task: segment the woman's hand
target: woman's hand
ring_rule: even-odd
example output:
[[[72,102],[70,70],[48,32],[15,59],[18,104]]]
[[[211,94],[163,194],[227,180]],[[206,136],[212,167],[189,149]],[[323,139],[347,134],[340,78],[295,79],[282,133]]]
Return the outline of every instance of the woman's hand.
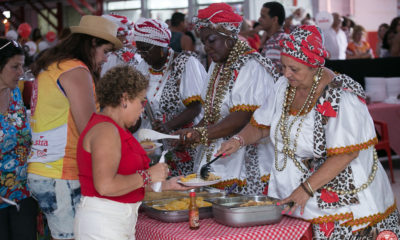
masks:
[[[215,156],[224,155],[222,156],[227,156],[233,153],[234,153],[240,149],[240,143],[238,140],[231,138],[227,141],[222,143],[220,148],[215,155]]]
[[[158,163],[148,169],[152,182],[161,182],[165,181],[169,174],[169,172],[168,165],[165,163]]]
[[[163,182],[162,185],[162,190],[173,190],[184,191],[194,188],[192,187],[188,187],[181,184],[177,182],[179,179],[183,177],[184,176],[177,176],[179,177],[174,177],[168,180]]]
[[[300,214],[303,215],[305,206],[310,197],[304,190],[300,185],[299,187],[294,190],[290,196],[278,202],[277,206],[278,205],[288,204],[288,206],[286,206],[282,212],[282,213],[286,213],[286,212],[290,215],[296,211],[296,209],[300,207]]]

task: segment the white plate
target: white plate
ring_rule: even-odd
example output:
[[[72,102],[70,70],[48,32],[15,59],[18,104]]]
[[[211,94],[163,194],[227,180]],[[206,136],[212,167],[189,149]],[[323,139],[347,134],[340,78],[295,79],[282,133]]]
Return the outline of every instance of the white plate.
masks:
[[[149,149],[143,149],[147,152],[154,151],[156,149],[160,148],[162,145],[162,143],[154,142],[154,147]]]
[[[180,180],[176,181],[179,183],[186,186],[196,187],[207,186],[215,184],[223,180],[221,179],[210,181],[206,181],[200,178],[194,178],[188,181],[184,182]]]

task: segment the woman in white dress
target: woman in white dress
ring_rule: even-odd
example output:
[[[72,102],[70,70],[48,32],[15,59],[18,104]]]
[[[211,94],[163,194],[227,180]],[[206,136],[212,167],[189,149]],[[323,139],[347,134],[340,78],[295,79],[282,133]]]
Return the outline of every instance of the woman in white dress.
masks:
[[[195,165],[196,173],[201,166],[210,161],[222,142],[242,129],[249,121],[254,111],[263,103],[272,104],[274,97],[274,81],[278,75],[274,70],[270,60],[263,57],[245,43],[237,39],[242,20],[241,16],[235,13],[231,7],[224,3],[217,3],[199,11],[196,20],[196,29],[199,33],[207,53],[213,60],[208,73],[208,84],[202,93],[204,116],[200,123],[195,128],[180,130],[181,138],[186,138],[185,144],[199,144]],[[264,190],[269,177],[269,170],[273,153],[272,147],[268,148],[267,142],[248,146],[240,150],[232,156],[216,161],[211,165],[213,173],[225,180],[214,186],[221,188],[228,188],[235,183],[239,186],[234,191],[245,194],[261,194]]]
[[[272,105],[264,105],[254,113],[254,120],[261,125],[271,126],[270,130],[257,128],[251,125],[246,126],[237,136],[224,143],[217,154],[232,154],[243,146],[250,144],[270,135],[275,147],[275,158],[270,179],[268,196],[282,199],[278,204],[289,204],[283,209],[287,214],[304,219],[313,223],[314,238],[321,239],[375,239],[379,233],[400,236],[399,215],[388,178],[377,157],[374,146],[377,142],[374,125],[365,103],[365,95],[361,86],[346,75],[337,74],[323,67],[327,53],[322,43],[320,31],[314,26],[301,26],[292,32],[289,40],[280,42],[283,49],[281,57],[284,75],[277,84],[276,100],[273,107],[274,115],[270,115]]]
[[[150,109],[154,118],[153,122],[150,121],[148,111],[142,120],[141,128],[152,128],[158,131],[166,133],[179,129],[192,126],[195,119],[201,112],[201,99],[200,94],[206,78],[206,72],[204,68],[196,58],[194,53],[186,52],[177,53],[168,47],[171,37],[171,33],[166,24],[157,20],[140,18],[134,26],[134,39],[136,43],[138,53],[142,56],[143,61],[136,67],[142,74],[149,77],[149,87],[147,93],[148,104],[147,111]],[[172,174],[176,176],[193,172],[193,161],[190,160],[194,154],[194,149],[184,150],[179,150],[175,149],[169,162],[172,168]]]

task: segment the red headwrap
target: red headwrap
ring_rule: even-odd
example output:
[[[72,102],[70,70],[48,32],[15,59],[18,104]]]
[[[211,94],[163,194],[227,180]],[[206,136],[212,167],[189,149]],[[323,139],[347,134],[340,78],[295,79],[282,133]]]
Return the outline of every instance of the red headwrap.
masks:
[[[239,15],[235,13],[231,6],[225,3],[215,3],[210,5],[206,8],[198,11],[198,16],[193,19],[197,31],[201,29],[202,27],[206,27],[213,28],[220,32],[236,37],[238,35],[243,18]]]
[[[313,67],[319,67],[325,65],[325,60],[328,56],[328,53],[325,48],[322,41],[322,37],[320,32],[317,27],[308,25],[304,25],[297,28],[291,32],[288,39],[284,39],[279,42],[282,48],[281,54],[290,57],[303,64]]]

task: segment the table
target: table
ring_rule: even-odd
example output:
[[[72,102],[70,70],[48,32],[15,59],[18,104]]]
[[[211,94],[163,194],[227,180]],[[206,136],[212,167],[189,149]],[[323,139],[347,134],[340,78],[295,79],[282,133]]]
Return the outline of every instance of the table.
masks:
[[[375,103],[373,103],[368,105],[368,109],[373,119],[376,120],[386,122],[388,126],[390,145],[391,147],[397,155],[400,155],[400,104]]]
[[[302,238],[305,235],[310,234],[310,223],[299,219],[284,216],[280,222],[276,224],[242,228],[235,228],[219,224],[212,218],[200,220],[200,229],[196,230],[190,230],[189,227],[188,222],[172,223],[166,223],[147,217],[144,213],[140,213],[138,219],[136,227],[136,240],[143,240],[197,240],[202,239],[217,240],[250,239],[248,240],[267,239],[288,239],[293,240]],[[305,239],[311,239],[309,235]]]

